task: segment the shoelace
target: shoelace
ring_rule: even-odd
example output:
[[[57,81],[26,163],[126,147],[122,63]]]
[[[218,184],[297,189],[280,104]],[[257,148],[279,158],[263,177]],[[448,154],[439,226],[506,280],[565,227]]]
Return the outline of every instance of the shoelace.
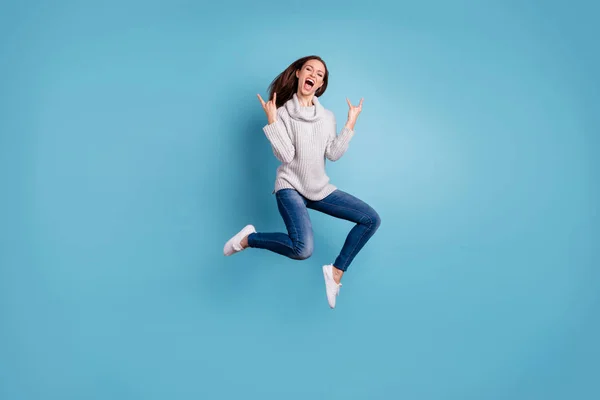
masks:
[[[336,283],[332,278],[332,285],[334,285],[334,292],[336,296],[338,296],[340,291],[340,289],[342,285],[340,282],[340,284]]]
[[[340,289],[342,285],[340,282],[339,284],[332,278],[334,277],[330,274],[328,274],[331,281],[331,285],[334,285],[335,287],[334,292],[337,297],[339,295]]]

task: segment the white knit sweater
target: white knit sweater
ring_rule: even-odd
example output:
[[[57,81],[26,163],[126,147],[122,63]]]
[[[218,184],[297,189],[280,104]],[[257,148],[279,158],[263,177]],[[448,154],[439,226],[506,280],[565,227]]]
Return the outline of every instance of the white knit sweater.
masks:
[[[274,192],[286,188],[295,189],[306,198],[315,201],[323,199],[337,189],[331,182],[325,171],[325,158],[335,162],[345,153],[354,134],[354,131],[344,127],[338,135],[334,113],[322,106],[315,95],[313,99],[314,106],[305,107],[300,105],[297,95],[295,95],[277,110],[277,121],[264,127],[263,131],[271,144],[274,154],[281,163],[277,170]]]

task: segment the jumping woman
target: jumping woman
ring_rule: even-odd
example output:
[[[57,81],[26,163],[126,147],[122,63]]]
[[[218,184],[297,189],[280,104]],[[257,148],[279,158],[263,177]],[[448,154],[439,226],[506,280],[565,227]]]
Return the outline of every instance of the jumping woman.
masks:
[[[323,107],[318,99],[327,89],[329,73],[325,63],[319,56],[308,56],[297,60],[274,79],[269,88],[270,100],[265,102],[259,94],[258,98],[269,121],[263,130],[271,145],[274,155],[281,163],[277,170],[274,191],[279,211],[287,229],[287,233],[273,232],[257,232],[253,225],[247,225],[224,245],[224,254],[228,256],[248,248],[265,249],[296,260],[305,260],[311,256],[314,248],[313,231],[308,209],[319,211],[331,216],[356,223],[349,233],[341,250],[334,263],[322,266],[329,307],[334,308],[340,289],[342,276],[358,253],[378,229],[381,222],[379,215],[371,206],[331,184],[325,170],[325,159],[336,161],[345,153],[355,132],[354,127],[362,109],[363,99],[354,107],[347,98],[349,109],[347,122],[338,135],[334,113]]]

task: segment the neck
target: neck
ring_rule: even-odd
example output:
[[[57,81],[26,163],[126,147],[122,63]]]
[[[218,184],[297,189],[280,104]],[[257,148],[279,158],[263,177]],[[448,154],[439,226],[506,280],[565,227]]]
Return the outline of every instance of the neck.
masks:
[[[299,90],[297,93],[298,100],[300,105],[306,107],[312,106],[313,104],[313,100],[314,94],[313,94],[306,96],[302,95]]]
[[[293,93],[293,98],[286,102],[285,106],[291,118],[301,121],[308,122],[314,122],[320,119],[324,113],[324,109],[317,97],[318,96],[301,96],[297,93]]]

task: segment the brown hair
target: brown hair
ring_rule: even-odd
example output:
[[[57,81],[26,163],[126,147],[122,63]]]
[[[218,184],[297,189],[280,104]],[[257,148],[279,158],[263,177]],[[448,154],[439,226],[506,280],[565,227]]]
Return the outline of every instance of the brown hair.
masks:
[[[306,62],[312,59],[315,59],[323,63],[325,67],[325,74],[323,80],[323,85],[315,92],[315,96],[318,97],[324,93],[327,87],[328,83],[329,72],[325,62],[319,56],[311,55],[299,59],[290,64],[289,66],[274,79],[269,86],[269,100],[273,99],[273,94],[277,93],[276,107],[280,107],[293,97],[293,94],[297,92],[298,86],[298,79],[295,74],[296,70],[300,70]]]

